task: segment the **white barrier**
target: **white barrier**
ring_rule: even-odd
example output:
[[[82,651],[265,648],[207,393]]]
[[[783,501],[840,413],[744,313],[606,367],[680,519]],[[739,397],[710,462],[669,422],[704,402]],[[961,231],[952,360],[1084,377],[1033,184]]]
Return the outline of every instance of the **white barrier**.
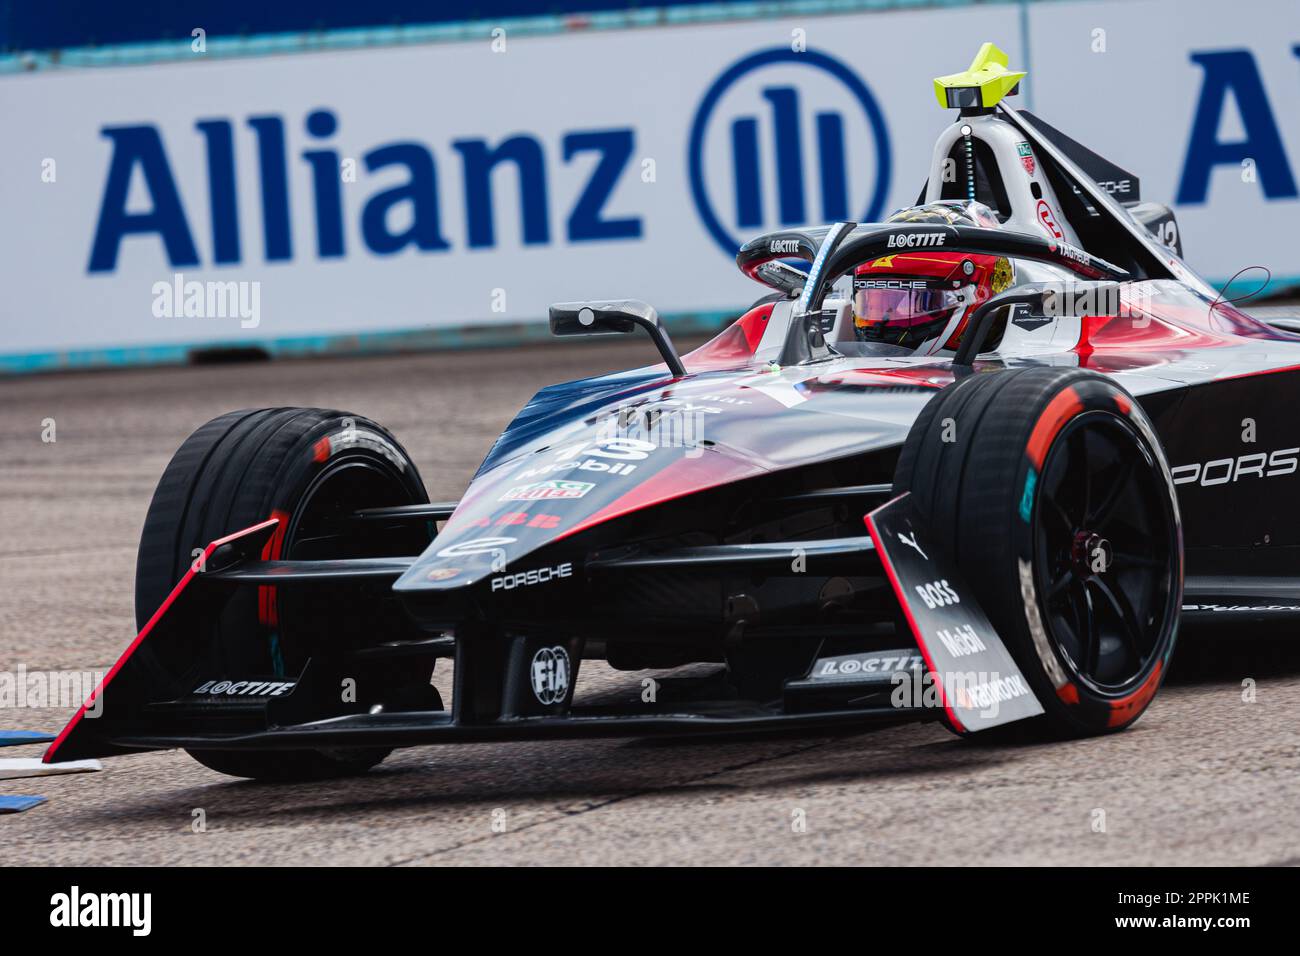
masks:
[[[1020,103],[1141,177],[1143,196],[1175,205],[1189,262],[1215,280],[1260,263],[1281,277],[1300,277],[1300,244],[1294,240],[1300,152],[1300,6],[1291,1],[1146,1],[991,6],[526,38],[484,36],[483,42],[36,74],[0,79],[0,205],[4,295],[0,299],[0,364],[31,369],[85,357],[172,358],[194,344],[313,346],[342,335],[412,334],[538,321],[551,301],[635,296],[670,314],[735,311],[763,291],[731,266],[732,247],[747,236],[788,223],[875,217],[916,201],[935,136],[951,119],[933,101],[931,77],[965,67],[981,40],[994,39],[1031,72]],[[777,152],[777,131],[798,131],[801,148]]]

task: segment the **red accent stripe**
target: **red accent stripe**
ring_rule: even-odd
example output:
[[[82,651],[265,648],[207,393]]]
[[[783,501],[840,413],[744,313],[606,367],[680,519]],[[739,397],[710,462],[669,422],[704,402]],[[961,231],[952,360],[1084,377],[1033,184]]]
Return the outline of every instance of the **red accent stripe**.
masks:
[[[708,453],[698,458],[681,458],[669,464],[601,509],[593,513],[554,539],[558,541],[598,524],[650,506],[761,474],[766,470],[759,466],[731,459],[718,454]]]
[[[93,693],[80,708],[47,750],[43,758],[44,763],[54,762],[57,751],[81,720],[89,707],[102,696],[108,685],[196,575],[193,562],[189,569],[107,674]],[[230,542],[262,530],[275,522],[273,518],[208,543],[199,560],[200,564],[206,561],[216,549]]]
[[[944,349],[956,350],[960,345],[961,340],[969,325],[970,311],[960,319],[958,326],[948,339],[944,345]]]
[[[745,337],[746,343],[751,354],[756,350],[762,338],[774,307],[775,303],[768,303],[751,310],[742,317],[738,323]]]
[[[258,617],[261,624],[272,627],[278,625],[277,587],[273,585],[263,585],[258,587]],[[269,520],[277,520],[279,523],[274,534],[263,547],[261,556],[263,560],[278,560],[281,556],[284,538],[290,517],[288,513],[278,509],[273,509]]]
[[[1034,467],[1040,471],[1048,449],[1055,437],[1067,420],[1082,410],[1083,406],[1073,387],[1067,387],[1057,394],[1051,401],[1035,425],[1026,448],[1026,453]]]
[[[1300,365],[1294,365],[1282,367],[1257,370],[1245,372],[1236,375],[1224,376],[1213,380],[1215,381],[1226,381],[1244,378],[1288,372],[1300,371]]]
[[[326,461],[329,457],[331,450],[331,445],[328,435],[318,440],[313,447],[313,460],[318,463]]]
[[[960,732],[966,732],[967,729],[958,718],[950,704],[942,686],[941,677],[927,648],[920,636],[921,632],[908,605],[902,586],[883,546],[880,534],[873,521],[873,514],[899,499],[895,498],[864,516],[864,522],[907,621],[916,640],[929,672],[933,677],[946,713],[955,728]]]

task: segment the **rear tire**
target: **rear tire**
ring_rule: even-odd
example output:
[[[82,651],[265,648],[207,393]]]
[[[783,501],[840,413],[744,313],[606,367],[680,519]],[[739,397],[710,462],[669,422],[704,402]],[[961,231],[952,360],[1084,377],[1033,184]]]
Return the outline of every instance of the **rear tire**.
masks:
[[[428,500],[424,485],[404,449],[386,430],[366,418],[323,409],[277,408],[232,412],[208,422],[183,442],[160,479],[146,518],[137,558],[136,615],[140,628],[150,618],[206,543],[274,516],[281,521],[263,553],[264,558],[333,558],[418,553],[428,539],[400,531],[386,539],[360,539],[347,534],[346,515],[360,508],[422,503]],[[373,599],[341,588],[328,607],[308,606],[273,587],[241,588],[224,607],[211,634],[196,634],[190,642],[177,641],[165,649],[144,643],[136,656],[160,678],[174,685],[235,674],[298,675],[323,631],[331,641],[344,642],[373,622],[380,612]],[[387,757],[388,749],[370,748],[353,750],[255,751],[190,751],[197,761],[221,773],[270,781],[318,780],[364,772]],[[216,641],[225,675],[195,673],[210,640]]]
[[[933,531],[934,544],[954,560],[1045,709],[1034,730],[1057,738],[1116,732],[1134,722],[1151,702],[1167,670],[1175,642],[1182,587],[1182,543],[1176,497],[1167,462],[1148,419],[1130,395],[1106,377],[1086,370],[1036,367],[975,374],[936,395],[918,419],[901,452],[894,485],[895,494],[908,491],[921,518]]]

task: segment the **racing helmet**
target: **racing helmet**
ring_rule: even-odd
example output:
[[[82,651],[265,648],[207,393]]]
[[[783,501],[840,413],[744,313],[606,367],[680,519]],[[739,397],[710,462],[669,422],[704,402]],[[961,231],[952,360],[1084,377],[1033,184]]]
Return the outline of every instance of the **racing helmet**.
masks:
[[[853,326],[857,341],[886,343],[928,353],[957,349],[976,305],[1015,284],[1015,269],[1010,259],[1001,256],[921,250],[886,255],[856,267],[853,282]],[[1000,228],[996,215],[986,205],[973,201],[941,201],[901,210],[888,217],[887,223],[930,223]]]

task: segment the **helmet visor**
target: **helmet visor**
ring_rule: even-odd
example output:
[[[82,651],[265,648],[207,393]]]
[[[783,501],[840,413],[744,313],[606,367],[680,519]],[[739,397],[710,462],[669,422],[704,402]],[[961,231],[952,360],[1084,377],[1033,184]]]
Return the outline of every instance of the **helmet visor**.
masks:
[[[902,345],[917,345],[939,334],[961,301],[961,293],[949,285],[939,288],[924,280],[859,278],[854,284],[854,320],[855,332],[859,340],[879,340]]]

